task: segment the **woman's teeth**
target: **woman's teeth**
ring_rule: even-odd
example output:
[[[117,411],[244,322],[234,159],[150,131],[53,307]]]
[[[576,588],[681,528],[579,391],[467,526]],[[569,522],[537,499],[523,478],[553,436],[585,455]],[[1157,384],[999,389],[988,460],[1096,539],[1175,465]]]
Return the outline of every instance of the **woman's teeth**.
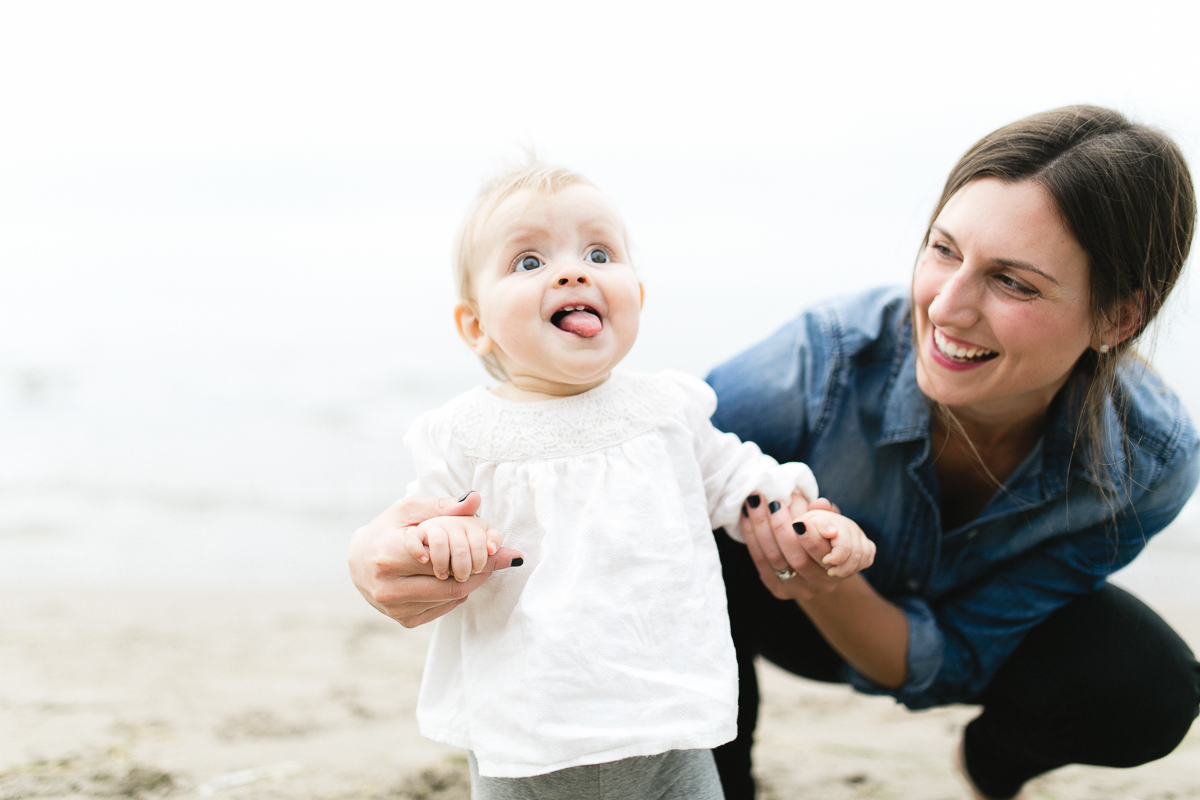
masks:
[[[997,352],[981,348],[964,348],[956,345],[948,340],[939,330],[934,329],[934,342],[940,352],[947,357],[960,360],[984,359],[994,357]]]

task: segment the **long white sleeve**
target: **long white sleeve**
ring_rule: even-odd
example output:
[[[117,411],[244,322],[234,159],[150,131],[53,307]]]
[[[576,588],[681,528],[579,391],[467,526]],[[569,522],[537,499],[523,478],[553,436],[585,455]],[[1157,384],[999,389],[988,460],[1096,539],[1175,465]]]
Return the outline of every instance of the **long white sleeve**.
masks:
[[[739,520],[742,504],[750,494],[757,493],[768,502],[775,500],[786,504],[794,491],[799,490],[808,500],[817,499],[819,491],[815,477],[807,465],[797,462],[780,463],[764,453],[752,442],[742,442],[735,434],[718,431],[709,420],[716,409],[717,399],[712,389],[704,382],[681,373],[663,373],[673,379],[686,393],[688,421],[694,432],[695,452],[703,477],[712,528],[724,528],[733,539],[742,542]]]
[[[411,454],[416,470],[416,477],[407,487],[406,496],[427,497],[452,496],[457,498],[475,487],[471,486],[472,472],[469,459],[464,455],[454,439],[451,427],[444,417],[427,411],[413,423],[402,442]]]

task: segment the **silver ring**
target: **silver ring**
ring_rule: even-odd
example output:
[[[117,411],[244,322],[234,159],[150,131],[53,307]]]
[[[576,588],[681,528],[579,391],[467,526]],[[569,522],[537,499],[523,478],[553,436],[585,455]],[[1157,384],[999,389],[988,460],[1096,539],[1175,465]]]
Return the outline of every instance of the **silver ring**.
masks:
[[[775,572],[775,574],[778,579],[782,581],[787,581],[794,577],[797,574],[790,568],[786,568]]]

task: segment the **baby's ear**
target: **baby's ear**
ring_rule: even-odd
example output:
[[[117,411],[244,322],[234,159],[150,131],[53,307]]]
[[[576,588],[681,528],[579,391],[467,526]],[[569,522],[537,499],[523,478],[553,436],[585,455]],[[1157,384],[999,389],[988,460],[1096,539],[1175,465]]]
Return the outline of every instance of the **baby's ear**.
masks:
[[[456,304],[454,311],[455,320],[458,331],[463,339],[471,350],[481,357],[491,351],[493,342],[487,334],[483,332],[477,309],[471,303],[463,301]]]
[[[645,294],[644,285],[639,281],[638,285],[639,285],[640,300],[639,301],[639,309],[644,308],[644,302]]]

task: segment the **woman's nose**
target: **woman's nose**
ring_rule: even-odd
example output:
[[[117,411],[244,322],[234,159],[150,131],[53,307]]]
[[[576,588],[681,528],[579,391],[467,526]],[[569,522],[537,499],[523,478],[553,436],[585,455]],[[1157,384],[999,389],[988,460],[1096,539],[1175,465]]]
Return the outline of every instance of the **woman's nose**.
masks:
[[[930,304],[928,314],[931,322],[940,328],[949,328],[963,330],[971,328],[978,320],[979,299],[978,294],[980,288],[978,278],[964,265],[952,273],[939,288],[938,292]]]

